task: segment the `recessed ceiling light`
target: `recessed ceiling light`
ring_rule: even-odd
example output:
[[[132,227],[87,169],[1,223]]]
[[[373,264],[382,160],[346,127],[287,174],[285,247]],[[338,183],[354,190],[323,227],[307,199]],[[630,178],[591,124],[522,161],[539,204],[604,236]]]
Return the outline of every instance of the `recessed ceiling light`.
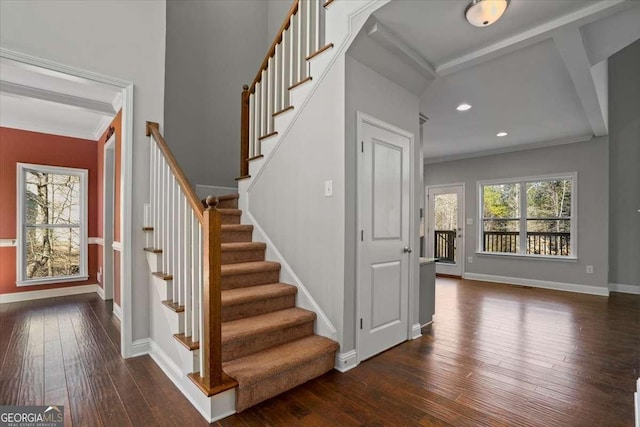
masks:
[[[507,136],[509,134],[506,132],[502,131],[498,133],[497,132],[496,136],[501,137]]]
[[[461,111],[466,111],[472,108],[471,104],[463,103],[456,107],[456,110]]]

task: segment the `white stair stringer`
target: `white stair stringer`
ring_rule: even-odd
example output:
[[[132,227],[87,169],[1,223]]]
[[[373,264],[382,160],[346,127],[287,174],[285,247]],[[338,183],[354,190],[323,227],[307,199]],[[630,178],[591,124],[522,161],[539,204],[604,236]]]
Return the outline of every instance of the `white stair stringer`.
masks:
[[[148,350],[140,354],[148,354],[182,393],[209,423],[219,420],[235,413],[235,389],[231,389],[211,397],[207,397],[188,377],[188,374],[199,371],[199,360],[200,350],[190,351],[173,338],[173,334],[184,332],[184,312],[178,313],[174,312],[162,304],[163,300],[172,299],[172,281],[167,281],[151,275],[151,273],[161,271],[161,254],[146,252],[146,257],[149,267],[151,279],[149,293],[151,321],[150,326],[150,336]]]

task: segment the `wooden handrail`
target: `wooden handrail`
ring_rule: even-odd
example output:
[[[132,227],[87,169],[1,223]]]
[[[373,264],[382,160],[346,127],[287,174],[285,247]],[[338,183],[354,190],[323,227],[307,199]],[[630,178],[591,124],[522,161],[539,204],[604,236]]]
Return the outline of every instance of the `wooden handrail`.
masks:
[[[194,189],[190,184],[184,173],[160,132],[159,131],[159,123],[146,121],[146,135],[149,136],[153,135],[158,147],[162,153],[170,169],[174,175],[179,185],[196,215],[200,223],[204,224],[204,208],[200,200],[197,196]]]
[[[290,26],[291,18],[298,10],[299,4],[299,0],[294,0],[292,5],[276,36],[255,77],[252,83],[249,87],[249,93],[254,93],[256,83],[260,82],[262,77],[262,73],[268,66],[269,59],[274,56],[276,47],[282,40],[283,34]]]

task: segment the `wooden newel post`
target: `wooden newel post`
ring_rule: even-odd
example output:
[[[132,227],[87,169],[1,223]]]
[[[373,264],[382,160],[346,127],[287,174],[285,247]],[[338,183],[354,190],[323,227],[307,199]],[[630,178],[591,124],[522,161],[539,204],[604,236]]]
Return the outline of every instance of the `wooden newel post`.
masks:
[[[204,278],[203,301],[203,315],[205,320],[203,326],[203,335],[204,341],[203,345],[204,371],[201,376],[207,388],[212,389],[222,384],[221,322],[221,216],[216,207],[219,199],[210,195],[206,200],[207,207],[204,211],[203,233],[204,237],[203,245],[204,255],[204,263],[203,268]]]
[[[240,176],[244,177],[249,175],[249,161],[248,163],[249,154],[249,86],[244,84],[241,99],[241,153]]]

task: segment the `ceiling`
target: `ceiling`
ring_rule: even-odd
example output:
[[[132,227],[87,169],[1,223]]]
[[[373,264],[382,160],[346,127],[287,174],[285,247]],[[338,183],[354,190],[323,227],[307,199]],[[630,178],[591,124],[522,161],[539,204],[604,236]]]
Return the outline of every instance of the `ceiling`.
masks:
[[[430,118],[423,127],[425,162],[430,163],[474,156],[585,140],[608,133],[607,75],[605,59],[640,38],[640,2],[619,0],[511,0],[503,17],[491,27],[477,28],[466,22],[463,12],[471,0],[393,0],[375,12],[351,46],[348,54],[420,97],[420,112]],[[467,112],[458,112],[455,107],[464,102],[473,106]],[[502,130],[509,133],[501,139],[495,135]]]
[[[58,135],[94,140],[98,140],[121,106],[122,100],[121,90],[108,85],[3,58],[0,58],[0,126]]]

